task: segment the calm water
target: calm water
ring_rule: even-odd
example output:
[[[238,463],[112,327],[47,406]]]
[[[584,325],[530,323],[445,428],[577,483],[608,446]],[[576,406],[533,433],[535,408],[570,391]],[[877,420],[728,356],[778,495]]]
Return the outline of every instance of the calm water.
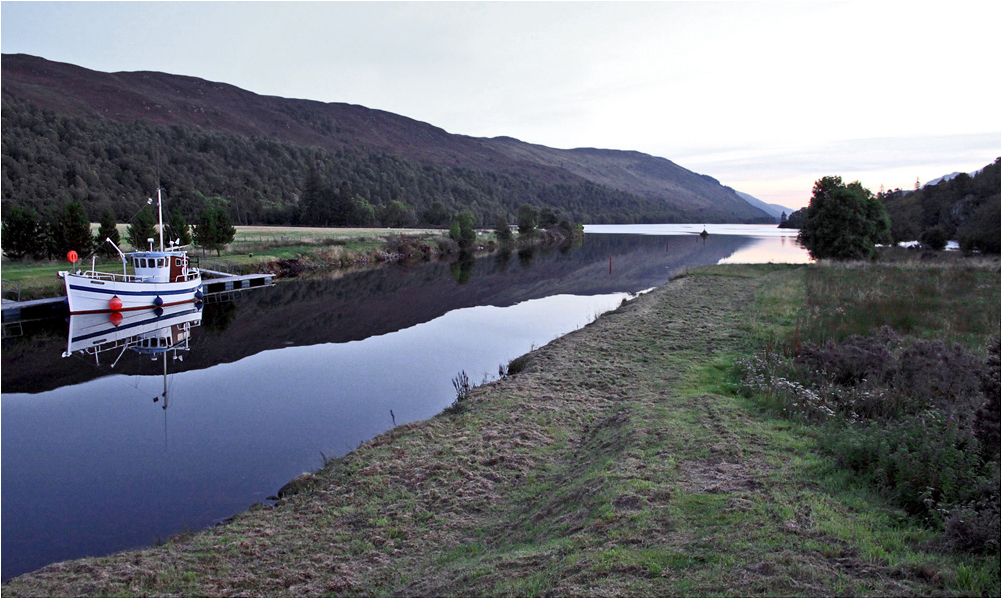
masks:
[[[464,370],[473,382],[496,377],[499,365],[588,323],[632,294],[664,283],[675,273],[693,266],[723,262],[804,262],[808,258],[789,232],[766,226],[708,226],[709,238],[698,237],[701,226],[589,226],[581,247],[488,257],[464,263],[397,266],[340,276],[283,282],[272,288],[246,292],[231,301],[214,303],[166,328],[164,319],[144,318],[153,324],[72,322],[76,338],[80,327],[97,326],[90,340],[105,339],[108,331],[169,331],[189,348],[172,353],[177,359],[117,349],[94,358],[75,353],[63,359],[71,324],[62,319],[23,324],[23,335],[2,340],[2,579],[54,562],[150,544],[184,530],[204,528],[267,498],[298,473],[320,468],[323,458],[343,454],[394,425],[432,417],[455,400],[452,378]]]

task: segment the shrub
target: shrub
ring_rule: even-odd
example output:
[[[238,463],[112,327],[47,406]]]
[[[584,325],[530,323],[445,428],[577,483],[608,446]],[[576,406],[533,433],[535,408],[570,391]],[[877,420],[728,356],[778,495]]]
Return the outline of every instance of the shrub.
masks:
[[[907,340],[885,327],[868,336],[852,335],[838,343],[806,344],[791,358],[766,351],[740,363],[744,391],[756,394],[787,416],[823,424],[818,448],[834,457],[838,464],[859,474],[906,511],[942,529],[948,544],[963,551],[998,552],[999,531],[999,339],[994,339],[987,356],[981,359],[958,345],[936,340]]]
[[[925,230],[920,237],[920,241],[923,247],[933,250],[940,251],[945,250],[948,240],[948,236],[944,229],[939,224]]]

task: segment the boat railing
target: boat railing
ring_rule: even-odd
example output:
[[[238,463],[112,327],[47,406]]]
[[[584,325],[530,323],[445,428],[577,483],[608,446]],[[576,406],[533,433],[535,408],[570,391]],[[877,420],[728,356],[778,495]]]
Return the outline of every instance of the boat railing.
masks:
[[[88,270],[82,272],[78,271],[76,275],[93,280],[134,283],[155,282],[157,278],[150,276],[142,276],[104,272],[92,270]],[[190,270],[185,274],[176,276],[172,281],[179,282],[192,281],[200,278],[200,274],[198,270]]]
[[[154,278],[134,275],[112,273],[89,270],[82,272],[77,272],[79,276],[94,280],[125,282],[137,283],[148,282]]]
[[[194,280],[200,278],[200,272],[196,269],[188,269],[188,272],[177,276],[172,280],[175,282],[182,282]]]

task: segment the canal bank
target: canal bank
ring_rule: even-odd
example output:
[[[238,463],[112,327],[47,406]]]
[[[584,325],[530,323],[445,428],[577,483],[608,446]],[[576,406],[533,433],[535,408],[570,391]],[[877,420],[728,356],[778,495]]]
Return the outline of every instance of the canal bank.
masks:
[[[466,399],[438,417],[392,429],[285,489],[275,506],[257,506],[210,530],[176,537],[158,547],[53,565],[3,584],[4,596],[210,595],[215,596],[507,596],[906,595],[937,594],[936,580],[875,559],[863,549],[870,513],[841,503],[811,480],[818,466],[809,453],[810,443],[787,423],[766,421],[725,386],[729,359],[747,351],[749,324],[765,317],[760,302],[765,291],[797,286],[798,268],[733,266],[694,270],[518,360],[501,381],[473,389]],[[843,537],[832,532],[832,521],[846,522]]]

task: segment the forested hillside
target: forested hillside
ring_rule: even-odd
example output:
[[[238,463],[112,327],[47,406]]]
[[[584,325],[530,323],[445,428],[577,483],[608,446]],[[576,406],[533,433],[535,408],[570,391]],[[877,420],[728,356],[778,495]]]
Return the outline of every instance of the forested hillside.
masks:
[[[962,173],[951,179],[910,192],[894,190],[877,196],[882,199],[891,219],[893,239],[897,241],[947,239],[959,241],[962,250],[1000,253],[1000,222],[1002,218],[1002,198],[1000,194],[1000,159],[998,158],[973,177]]]
[[[365,202],[375,217],[440,225],[436,218],[470,208],[481,225],[492,225],[499,216],[513,221],[520,204],[554,207],[562,217],[582,222],[768,222],[769,217],[714,180],[688,171],[667,160],[638,153],[600,150],[556,150],[504,138],[489,140],[453,135],[431,125],[365,107],[261,96],[228,85],[161,73],[101,73],[25,55],[3,55],[2,89],[2,199],[5,212],[12,204],[51,215],[72,200],[80,201],[93,221],[109,209],[120,222],[130,218],[159,184],[172,204],[191,217],[204,197],[222,197],[235,223],[329,224],[316,221],[316,211],[304,209],[303,197],[309,182],[323,186],[322,198],[351,197]]]
[[[891,221],[891,235],[894,243],[920,241],[924,247],[943,249],[949,240],[957,240],[963,252],[999,253],[1002,215],[1002,199],[1000,191],[1000,158],[973,176],[961,172],[953,178],[913,191],[891,190],[875,195],[883,204]],[[779,226],[785,228],[799,229],[803,226],[807,207],[791,213]]]

